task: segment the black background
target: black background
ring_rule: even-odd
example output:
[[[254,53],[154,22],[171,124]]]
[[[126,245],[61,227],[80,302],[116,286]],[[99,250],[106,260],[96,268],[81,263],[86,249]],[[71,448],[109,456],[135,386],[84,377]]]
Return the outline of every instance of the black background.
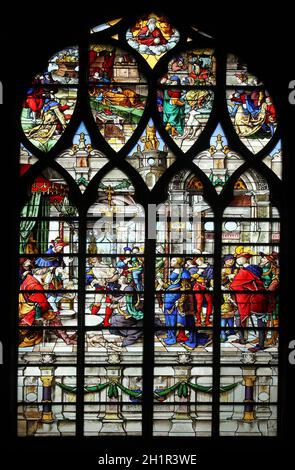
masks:
[[[275,9],[270,3],[261,5],[257,2],[215,5],[211,2],[152,2],[82,2],[78,4],[47,1],[37,5],[29,2],[21,7],[15,4],[7,5],[5,12],[1,12],[1,43],[0,79],[3,84],[4,103],[0,107],[2,124],[0,130],[1,169],[0,173],[1,235],[0,251],[1,255],[0,336],[4,352],[4,364],[0,366],[0,390],[1,396],[0,431],[3,450],[1,455],[5,452],[11,464],[16,462],[26,468],[44,465],[52,468],[80,462],[85,466],[95,466],[98,457],[107,453],[114,455],[139,455],[143,453],[196,453],[200,464],[204,466],[212,465],[213,460],[218,467],[238,467],[259,468],[270,467],[289,458],[292,466],[292,442],[295,436],[294,378],[295,366],[288,363],[288,344],[295,336],[295,320],[293,299],[294,283],[294,242],[292,222],[294,218],[294,158],[295,106],[288,102],[288,83],[295,78],[294,55],[294,16],[288,3],[278,2]],[[281,346],[281,375],[283,394],[280,398],[280,427],[282,434],[280,438],[221,438],[217,441],[209,438],[192,440],[164,438],[142,443],[140,439],[131,438],[87,439],[79,443],[73,438],[62,439],[54,438],[24,439],[14,440],[10,417],[13,411],[10,396],[11,357],[13,350],[13,308],[15,295],[13,280],[16,274],[16,221],[18,164],[17,160],[18,136],[15,124],[19,118],[18,112],[25,88],[34,74],[40,70],[50,53],[76,43],[87,29],[105,20],[154,10],[161,12],[185,25],[192,24],[215,37],[226,50],[236,53],[243,58],[265,84],[274,99],[279,116],[283,141],[284,161],[284,183],[282,219],[283,225],[282,265]]]

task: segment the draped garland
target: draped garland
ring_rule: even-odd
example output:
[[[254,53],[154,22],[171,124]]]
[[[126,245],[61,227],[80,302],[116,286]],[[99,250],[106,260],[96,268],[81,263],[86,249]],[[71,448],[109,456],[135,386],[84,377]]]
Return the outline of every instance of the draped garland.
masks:
[[[212,386],[204,386],[193,383],[189,380],[186,381],[180,381],[172,386],[165,389],[157,389],[153,391],[154,398],[159,401],[164,401],[172,392],[177,393],[179,398],[187,398],[189,395],[189,390],[210,394],[214,391]],[[89,386],[85,386],[84,389],[85,393],[100,393],[107,388],[108,398],[118,398],[119,390],[128,395],[130,399],[136,400],[140,400],[142,396],[142,390],[133,390],[126,387],[116,381],[110,381],[110,382]],[[77,392],[77,387],[67,385],[56,381],[57,386],[67,393],[76,394]],[[228,385],[221,386],[219,390],[220,393],[228,392],[236,388],[236,387],[243,382],[239,381]]]

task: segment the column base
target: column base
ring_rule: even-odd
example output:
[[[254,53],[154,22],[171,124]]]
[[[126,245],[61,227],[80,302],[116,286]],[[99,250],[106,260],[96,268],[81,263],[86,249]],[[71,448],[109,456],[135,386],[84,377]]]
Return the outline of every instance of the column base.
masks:
[[[124,428],[124,420],[120,419],[115,420],[113,419],[108,419],[104,418],[102,421],[102,426],[100,431],[100,435],[106,434],[119,435],[126,434],[126,432]]]
[[[236,435],[257,436],[261,436],[262,434],[259,428],[257,420],[253,421],[249,421],[242,420],[238,421],[238,427],[236,433]]]
[[[53,422],[49,423],[41,422],[39,423],[38,424],[37,430],[35,434],[36,435],[43,435],[52,437],[53,436],[60,436],[60,431],[59,431],[57,426],[57,422]]]
[[[174,417],[171,421],[172,425],[170,430],[168,434],[170,436],[195,436],[195,432],[193,428],[193,424],[191,419],[175,418]]]

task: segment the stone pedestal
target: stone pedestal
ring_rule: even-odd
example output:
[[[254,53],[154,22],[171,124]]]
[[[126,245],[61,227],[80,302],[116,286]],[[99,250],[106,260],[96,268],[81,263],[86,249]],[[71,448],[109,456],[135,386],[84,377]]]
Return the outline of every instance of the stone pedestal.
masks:
[[[172,425],[169,432],[169,436],[195,436],[195,432],[193,428],[193,421],[190,415],[189,406],[188,402],[189,398],[179,397],[176,392],[174,396],[175,402],[175,409],[174,414],[171,421]],[[175,382],[187,381],[189,379],[190,375],[191,366],[183,365],[174,366],[174,370]]]
[[[241,436],[243,435],[248,436],[261,436],[262,434],[259,428],[258,423],[255,419],[255,421],[250,421],[240,420],[242,421],[238,421],[238,427],[235,434]]]
[[[58,429],[57,422],[39,422],[38,425],[35,435],[39,435],[50,436],[50,437],[55,436],[60,436],[60,432]]]
[[[125,425],[126,433],[129,435],[141,435],[142,433],[142,421],[140,420],[142,416],[142,408],[138,409],[137,405],[128,405],[128,411],[125,411],[124,406],[123,407],[123,412],[126,419]]]
[[[184,418],[179,414],[175,416],[171,419],[172,425],[170,432],[169,430],[169,436],[195,436],[195,432],[194,432],[192,420],[188,417],[189,418]]]
[[[121,416],[119,398],[111,398],[106,405],[106,410],[105,415],[102,420],[102,426],[100,434],[111,434],[115,435],[122,434],[126,434],[124,426],[124,421]],[[112,365],[106,368],[106,381],[114,383],[119,382],[121,375],[121,365]],[[109,357],[109,360],[113,361],[114,359]],[[119,356],[117,360],[120,360]]]

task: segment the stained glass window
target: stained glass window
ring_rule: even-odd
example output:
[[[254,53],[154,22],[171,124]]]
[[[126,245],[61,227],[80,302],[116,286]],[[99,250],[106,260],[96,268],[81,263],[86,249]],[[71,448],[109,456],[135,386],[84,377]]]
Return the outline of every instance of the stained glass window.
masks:
[[[91,28],[84,44],[69,45],[48,58],[47,67],[35,74],[23,100],[19,119],[23,131],[20,146],[20,182],[22,201],[19,220],[18,361],[18,436],[164,436],[168,437],[277,436],[279,323],[280,319],[279,279],[280,251],[280,193],[282,189],[282,145],[275,99],[239,56],[221,49],[213,38],[192,26],[183,28],[162,15],[152,12],[130,23],[126,18],[111,19]]]

